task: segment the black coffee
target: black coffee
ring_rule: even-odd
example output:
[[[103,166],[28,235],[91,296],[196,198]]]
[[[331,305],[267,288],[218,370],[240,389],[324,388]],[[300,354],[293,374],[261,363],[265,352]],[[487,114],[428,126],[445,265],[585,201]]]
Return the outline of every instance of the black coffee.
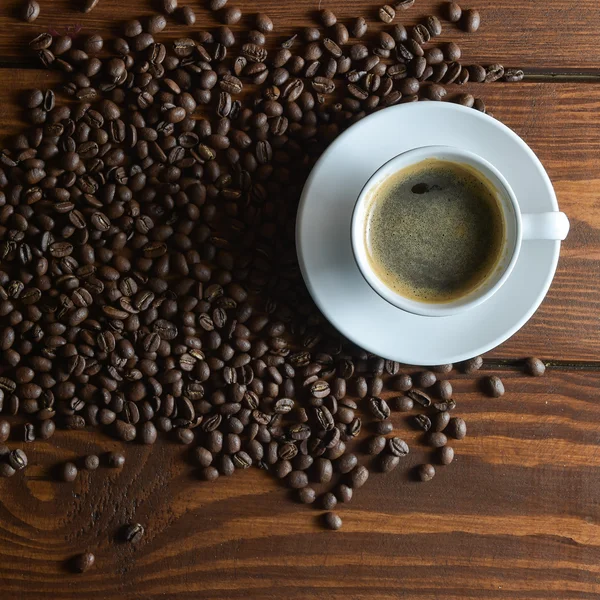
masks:
[[[473,169],[465,165],[437,159],[429,159],[405,169],[388,178],[373,191],[367,211],[365,239],[370,265],[376,274],[390,289],[412,300],[437,303],[449,302],[465,296],[482,284],[496,267],[502,254],[505,232],[505,225],[499,202],[491,184]]]

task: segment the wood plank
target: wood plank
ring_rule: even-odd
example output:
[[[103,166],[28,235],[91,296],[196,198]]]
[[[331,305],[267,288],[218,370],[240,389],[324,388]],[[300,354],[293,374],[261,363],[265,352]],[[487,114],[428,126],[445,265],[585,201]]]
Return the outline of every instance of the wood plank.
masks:
[[[470,435],[455,444],[457,459],[450,467],[440,467],[434,480],[424,485],[411,481],[410,468],[428,458],[430,452],[418,444],[418,434],[407,426],[407,415],[393,414],[397,432],[411,444],[411,453],[399,469],[385,476],[374,473],[352,502],[339,511],[345,523],[341,532],[324,532],[317,524],[322,511],[289,502],[288,493],[265,473],[254,469],[211,484],[198,482],[194,469],[185,463],[186,449],[163,442],[150,449],[133,444],[126,448],[127,464],[121,472],[104,469],[82,474],[74,485],[52,482],[50,469],[58,462],[121,445],[89,432],[58,432],[50,444],[33,444],[27,476],[0,481],[0,588],[5,598],[102,599],[117,597],[137,598],[254,599],[355,598],[425,598],[596,599],[600,594],[600,461],[597,426],[600,414],[597,398],[600,374],[557,372],[537,380],[512,371],[503,374],[509,392],[500,400],[482,399],[471,378],[453,377],[459,414],[466,418]],[[96,553],[97,565],[81,577],[64,574],[64,563],[74,553],[88,549]],[[134,520],[147,526],[147,534],[137,547],[115,541],[122,526]]]
[[[572,230],[563,248],[556,279],[545,302],[529,324],[509,341],[490,354],[502,358],[536,355],[549,359],[568,360],[596,360],[600,355],[600,207],[597,201],[597,190],[600,183],[600,164],[594,158],[600,144],[600,129],[598,119],[600,104],[600,87],[587,84],[520,83],[516,84],[496,84],[483,87],[475,85],[469,86],[469,91],[482,94],[494,115],[521,135],[540,157],[555,185],[560,205],[571,218]],[[10,76],[12,85],[0,87],[0,136],[12,135],[23,128],[18,101],[20,92],[37,85],[50,86],[59,82],[59,75],[43,71],[2,71]]]
[[[479,0],[475,5],[482,13],[482,25],[477,35],[464,34],[453,24],[445,22],[445,30],[439,41],[454,39],[464,48],[464,61],[497,62],[534,71],[545,69],[558,71],[568,69],[598,70],[598,54],[595,42],[600,14],[600,6],[593,0],[555,0],[544,2],[543,11],[535,1],[513,3],[509,0]],[[38,32],[50,29],[62,30],[68,26],[82,24],[83,33],[117,31],[119,21],[151,14],[151,3],[144,0],[100,0],[98,7],[88,14],[82,14],[77,8],[83,4],[83,0],[54,0],[41,3],[41,15],[34,24],[27,24],[15,18],[15,10],[3,10],[0,16],[0,58],[5,61],[21,60],[26,43]],[[373,28],[377,27],[376,9],[383,3],[375,3],[371,0],[331,0],[327,2],[282,2],[278,0],[260,0],[260,10],[269,13],[277,25],[277,33],[283,36],[310,23],[319,7],[335,10],[342,22],[349,23],[355,16],[364,15],[370,19]],[[414,7],[406,11],[400,11],[396,20],[406,25],[413,24],[426,15],[439,13],[440,0],[417,0]],[[195,9],[198,17],[197,22],[190,32],[216,26],[218,21],[204,8],[205,2],[187,2]],[[250,16],[258,10],[255,0],[238,0],[234,3],[242,8],[246,17],[243,27],[247,29],[251,21]],[[172,37],[181,35],[181,30],[172,19],[167,34]],[[241,25],[233,28],[237,31],[242,29]]]

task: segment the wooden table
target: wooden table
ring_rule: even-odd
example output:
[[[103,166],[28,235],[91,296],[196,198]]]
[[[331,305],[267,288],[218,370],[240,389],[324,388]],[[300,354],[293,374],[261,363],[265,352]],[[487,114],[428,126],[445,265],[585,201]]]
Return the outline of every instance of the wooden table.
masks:
[[[341,532],[324,532],[318,525],[319,511],[290,502],[286,490],[258,469],[210,485],[199,482],[181,447],[164,441],[153,447],[128,446],[126,469],[82,474],[74,485],[55,483],[50,469],[60,461],[120,447],[119,443],[92,432],[58,433],[50,442],[33,445],[27,475],[0,482],[0,599],[220,598],[273,599],[463,599],[467,598],[554,599],[600,599],[600,269],[600,85],[598,31],[600,4],[595,1],[478,0],[484,23],[478,35],[468,36],[445,24],[446,30],[461,44],[465,61],[498,62],[527,71],[524,83],[499,83],[477,88],[494,115],[521,135],[540,157],[555,185],[560,203],[572,221],[572,233],[563,247],[558,274],[546,301],[531,322],[511,340],[485,357],[487,372],[501,372],[509,392],[499,401],[481,397],[472,378],[452,377],[471,434],[457,445],[458,459],[428,484],[415,484],[401,468],[387,476],[375,476],[341,514],[345,522]],[[33,87],[48,86],[58,80],[29,61],[25,43],[39,31],[81,23],[85,32],[115,33],[119,20],[151,13],[147,0],[105,0],[88,16],[75,11],[76,0],[40,0],[43,14],[34,26],[19,22],[10,13],[17,2],[3,3],[0,19],[0,129],[5,136],[22,128],[18,92]],[[239,0],[242,9],[269,12],[281,34],[309,24],[319,6],[333,8],[345,22],[360,14],[372,15],[379,4],[363,0],[306,1]],[[511,361],[534,354],[551,362],[545,379],[524,376]],[[66,559],[86,549],[97,554],[97,566],[84,575],[70,575],[64,568]],[[147,525],[144,541],[136,547],[114,541],[119,528],[133,520]],[[419,0],[414,8],[400,15],[406,24],[437,9],[439,1]],[[198,29],[216,24],[196,0],[189,1],[198,11]],[[417,446],[407,465],[418,464],[425,452]],[[164,37],[182,35],[172,21]]]

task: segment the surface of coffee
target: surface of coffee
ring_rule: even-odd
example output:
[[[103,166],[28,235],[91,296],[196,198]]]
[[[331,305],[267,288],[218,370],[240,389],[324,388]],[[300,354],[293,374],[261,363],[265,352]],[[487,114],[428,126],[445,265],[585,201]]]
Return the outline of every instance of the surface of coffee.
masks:
[[[499,201],[491,183],[469,166],[437,159],[428,159],[392,175],[374,189],[369,200],[365,225],[365,240],[369,264],[379,279],[393,291],[415,301],[434,303],[445,303],[464,297],[481,285],[496,268],[502,255],[505,232],[505,225]]]

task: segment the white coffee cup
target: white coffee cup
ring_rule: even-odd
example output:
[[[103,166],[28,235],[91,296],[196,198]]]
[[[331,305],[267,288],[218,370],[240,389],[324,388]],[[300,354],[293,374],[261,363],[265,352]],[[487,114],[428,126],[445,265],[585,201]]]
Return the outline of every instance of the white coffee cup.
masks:
[[[518,259],[522,243],[531,243],[535,240],[565,240],[570,227],[568,217],[560,211],[522,215],[517,197],[503,175],[486,160],[472,152],[448,146],[427,146],[408,151],[392,159],[381,167],[366,183],[356,203],[351,223],[351,241],[355,259],[359,269],[366,281],[381,297],[398,308],[418,315],[436,317],[451,315],[466,311],[484,302],[499,290],[509,277]],[[365,234],[365,223],[372,198],[381,184],[391,176],[406,168],[428,159],[438,159],[466,165],[477,170],[496,192],[505,222],[505,237],[502,255],[495,270],[475,289],[463,297],[444,303],[427,303],[407,298],[388,287],[374,272],[367,257]]]

